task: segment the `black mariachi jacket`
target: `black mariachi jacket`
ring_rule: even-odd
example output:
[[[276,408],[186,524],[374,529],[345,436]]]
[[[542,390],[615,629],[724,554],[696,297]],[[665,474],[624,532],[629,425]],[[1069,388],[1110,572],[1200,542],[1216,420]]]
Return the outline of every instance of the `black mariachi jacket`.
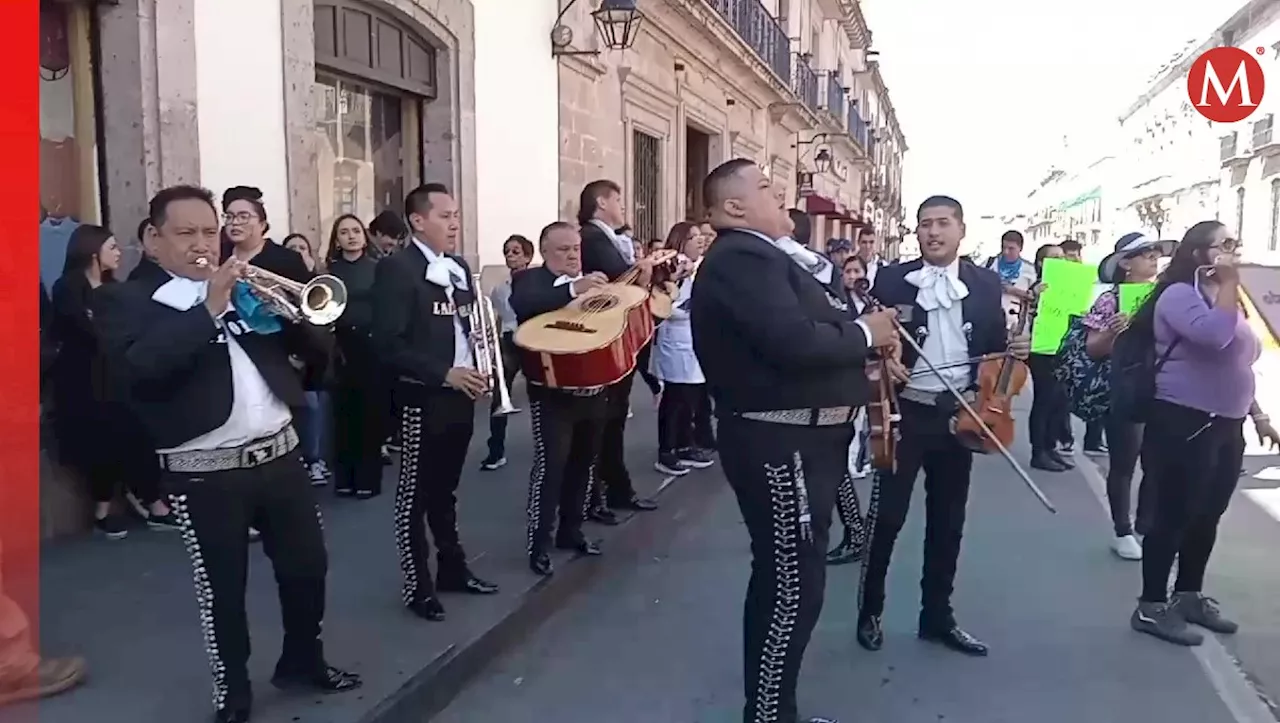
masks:
[[[968,287],[969,294],[962,302],[963,329],[967,338],[970,358],[1004,351],[1008,344],[1006,318],[1001,301],[1003,292],[998,274],[961,259],[958,268],[959,279]],[[928,333],[928,315],[916,302],[918,288],[905,280],[906,275],[922,267],[923,261],[918,259],[910,262],[883,267],[879,270],[871,293],[884,307],[898,309],[900,323],[918,344],[922,345]],[[919,357],[912,347],[904,343],[902,353],[902,363],[909,369],[913,368]],[[977,363],[972,367],[972,379],[977,380]]]
[[[422,396],[436,393],[444,389],[445,377],[454,364],[456,339],[453,322],[456,311],[462,322],[464,332],[470,333],[470,319],[476,297],[470,268],[460,256],[447,255],[463,269],[467,290],[453,288],[451,302],[446,289],[426,279],[428,260],[415,243],[411,243],[378,261],[373,289],[372,340],[380,361],[394,378],[393,387],[397,393],[421,400]]]
[[[597,272],[603,273],[611,281],[615,281],[633,266],[627,262],[607,234],[592,222],[582,226],[581,233],[582,274]]]
[[[298,374],[288,360],[291,354],[310,364],[323,364],[332,350],[332,337],[326,330],[303,323],[294,325],[284,322],[281,333],[262,335],[247,330],[234,313],[228,313],[219,327],[202,303],[186,311],[177,311],[150,298],[168,279],[149,274],[140,279],[102,287],[95,300],[95,320],[113,377],[121,386],[157,448],[175,447],[224,425],[231,412],[234,395],[231,365],[225,334],[230,331],[263,376],[272,392],[290,409],[305,406],[304,391]]]

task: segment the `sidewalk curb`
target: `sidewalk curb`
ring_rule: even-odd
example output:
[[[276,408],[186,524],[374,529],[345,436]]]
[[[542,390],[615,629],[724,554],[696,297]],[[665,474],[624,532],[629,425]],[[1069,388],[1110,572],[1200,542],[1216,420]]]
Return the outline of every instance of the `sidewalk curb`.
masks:
[[[553,576],[546,578],[524,593],[518,605],[505,617],[469,642],[452,646],[412,677],[396,691],[359,719],[358,723],[425,723],[445,710],[460,693],[494,661],[525,640],[574,596],[586,590],[600,577],[636,563],[639,557],[653,552],[649,547],[656,540],[668,539],[687,522],[698,519],[699,515],[724,488],[722,478],[717,475],[703,479],[685,479],[678,486],[665,479],[656,496],[664,504],[656,511],[633,514],[615,529],[603,532],[606,555],[560,562]]]

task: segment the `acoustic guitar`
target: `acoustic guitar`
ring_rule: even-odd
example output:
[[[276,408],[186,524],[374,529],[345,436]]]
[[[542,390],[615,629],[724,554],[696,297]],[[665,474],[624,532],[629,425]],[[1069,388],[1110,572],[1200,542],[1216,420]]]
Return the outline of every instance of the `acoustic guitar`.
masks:
[[[634,267],[615,281],[584,293],[562,308],[530,319],[518,327],[513,337],[530,380],[551,388],[571,390],[607,386],[623,379],[635,369],[638,353],[652,337],[655,322],[650,307],[650,290],[633,284],[638,272]],[[650,255],[658,265],[674,257],[674,252],[663,250]]]

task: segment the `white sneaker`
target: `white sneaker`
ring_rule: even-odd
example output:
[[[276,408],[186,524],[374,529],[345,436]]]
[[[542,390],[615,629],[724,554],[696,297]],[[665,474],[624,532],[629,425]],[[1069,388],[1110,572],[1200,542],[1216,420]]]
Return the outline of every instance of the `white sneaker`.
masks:
[[[1126,560],[1137,561],[1142,560],[1143,554],[1142,547],[1133,534],[1115,538],[1112,544],[1112,550],[1119,557]]]

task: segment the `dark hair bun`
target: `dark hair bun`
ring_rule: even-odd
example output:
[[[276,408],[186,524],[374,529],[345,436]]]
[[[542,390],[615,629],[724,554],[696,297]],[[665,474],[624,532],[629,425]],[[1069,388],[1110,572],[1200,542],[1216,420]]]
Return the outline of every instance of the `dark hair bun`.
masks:
[[[259,188],[246,186],[236,186],[226,190],[222,197],[222,204],[224,211],[232,203],[236,201],[243,200],[257,204],[261,204],[263,199],[263,193]]]

